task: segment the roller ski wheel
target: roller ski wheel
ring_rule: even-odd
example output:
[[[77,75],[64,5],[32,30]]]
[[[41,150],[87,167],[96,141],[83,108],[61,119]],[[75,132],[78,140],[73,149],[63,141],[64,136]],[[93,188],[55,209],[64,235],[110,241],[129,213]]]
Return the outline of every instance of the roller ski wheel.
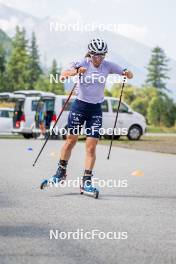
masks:
[[[92,185],[91,177],[94,175],[91,174],[89,175],[84,175],[82,179],[82,182],[80,186],[80,193],[81,195],[85,194],[93,197],[96,199],[98,199],[99,195],[99,190],[95,187]]]
[[[46,180],[42,181],[41,186],[40,184],[40,189],[42,190],[46,188],[47,187],[54,187],[52,186],[58,187],[58,184],[63,184],[66,179],[66,176],[65,176],[61,178],[60,179],[54,176],[52,177],[48,180]]]
[[[44,179],[40,186],[41,191],[42,190],[47,187],[54,187],[52,186],[58,187],[58,184],[63,184],[66,179],[66,167],[63,167],[63,166],[59,164],[59,166],[54,176],[53,176],[48,180],[45,179],[45,181]]]
[[[90,186],[88,186],[83,188],[80,184],[80,194],[83,195],[83,194],[94,197],[96,199],[98,199],[99,195],[99,190],[97,188]]]
[[[48,180],[43,180],[41,184],[40,185],[40,189],[42,190],[48,186]]]
[[[99,191],[97,189],[94,193],[95,199],[98,199],[99,195]]]

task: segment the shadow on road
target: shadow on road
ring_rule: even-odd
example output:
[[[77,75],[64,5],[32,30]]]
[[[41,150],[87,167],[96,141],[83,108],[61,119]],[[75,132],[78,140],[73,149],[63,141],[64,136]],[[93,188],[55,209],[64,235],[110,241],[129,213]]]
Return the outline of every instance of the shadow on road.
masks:
[[[102,197],[101,198],[105,197],[109,197],[122,198],[135,198],[150,199],[176,199],[176,196],[161,196],[157,195],[159,196],[151,195],[126,195],[122,194],[124,195],[114,194],[104,194],[100,196]]]
[[[147,199],[176,199],[176,196],[167,196],[157,195],[159,196],[153,195],[137,195],[133,194],[129,195],[123,194],[109,194],[111,193],[103,194],[104,193],[100,194],[99,199],[106,200],[110,200],[105,198],[111,197],[114,198],[130,198]],[[50,197],[56,197],[73,196],[80,196],[80,193],[78,192],[73,192],[71,193],[65,193],[49,196]],[[86,196],[91,197],[85,194],[83,195]]]

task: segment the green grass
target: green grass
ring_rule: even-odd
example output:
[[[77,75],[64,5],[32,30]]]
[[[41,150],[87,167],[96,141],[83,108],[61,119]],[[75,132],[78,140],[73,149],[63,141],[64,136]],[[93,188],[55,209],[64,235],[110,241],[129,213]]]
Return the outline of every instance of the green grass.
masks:
[[[176,154],[176,137],[174,136],[163,136],[165,137],[159,136],[142,136],[140,140],[136,141],[131,141],[126,138],[127,137],[122,137],[118,140],[114,140],[113,142],[113,146],[131,149],[141,150],[155,152],[165,153],[172,154]],[[104,139],[100,140],[100,144],[110,145],[110,140],[102,140]]]
[[[0,139],[23,139],[25,138],[21,135],[0,135]]]
[[[147,133],[176,133],[176,126],[169,128],[165,127],[161,127],[147,126]]]

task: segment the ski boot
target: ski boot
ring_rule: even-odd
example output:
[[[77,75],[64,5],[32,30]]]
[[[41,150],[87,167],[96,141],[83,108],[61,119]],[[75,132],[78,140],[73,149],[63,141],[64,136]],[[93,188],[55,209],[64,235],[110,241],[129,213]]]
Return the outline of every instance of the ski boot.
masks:
[[[82,184],[80,186],[80,193],[81,195],[85,194],[93,196],[96,199],[98,199],[99,194],[99,190],[95,187],[92,184],[91,178],[93,175],[91,174],[89,175],[83,176],[82,180]]]
[[[40,186],[40,189],[45,189],[43,188],[55,186],[58,187],[59,182],[60,183],[62,184],[66,178],[66,167],[67,163],[66,161],[64,165],[61,165],[65,162],[59,162],[58,167],[58,168],[55,175],[53,176],[48,180],[47,179],[43,180]]]

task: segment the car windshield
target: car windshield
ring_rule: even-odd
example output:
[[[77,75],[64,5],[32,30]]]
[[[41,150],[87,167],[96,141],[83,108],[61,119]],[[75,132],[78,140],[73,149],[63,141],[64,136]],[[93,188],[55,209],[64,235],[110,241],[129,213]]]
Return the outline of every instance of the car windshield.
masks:
[[[111,100],[112,107],[112,111],[115,112],[117,112],[118,104],[119,104],[119,100],[117,99],[113,99],[115,100]],[[121,102],[121,103],[120,107],[119,112],[123,113],[127,113],[128,112],[128,108],[125,104]]]

